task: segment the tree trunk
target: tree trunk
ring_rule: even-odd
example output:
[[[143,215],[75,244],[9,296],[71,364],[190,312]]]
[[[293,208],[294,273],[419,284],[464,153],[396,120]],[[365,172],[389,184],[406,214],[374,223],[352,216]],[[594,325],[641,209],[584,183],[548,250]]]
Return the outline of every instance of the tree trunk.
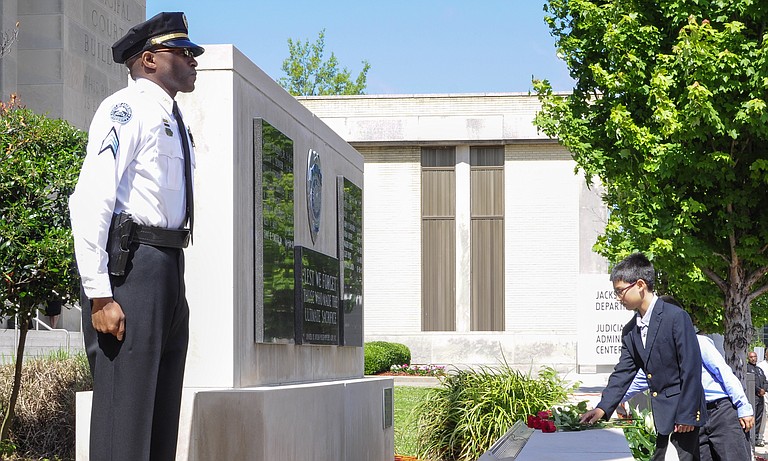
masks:
[[[7,410],[0,428],[0,440],[4,441],[8,439],[11,425],[14,417],[16,404],[20,390],[22,374],[23,356],[25,347],[25,343],[29,325],[29,319],[24,315],[19,325],[20,333],[16,356],[13,386]]]
[[[745,289],[740,289],[731,281],[729,289],[725,296],[724,315],[724,350],[726,362],[731,366],[735,375],[744,383],[746,363],[747,350],[755,334],[755,330],[752,323],[750,303],[748,299],[749,291]]]

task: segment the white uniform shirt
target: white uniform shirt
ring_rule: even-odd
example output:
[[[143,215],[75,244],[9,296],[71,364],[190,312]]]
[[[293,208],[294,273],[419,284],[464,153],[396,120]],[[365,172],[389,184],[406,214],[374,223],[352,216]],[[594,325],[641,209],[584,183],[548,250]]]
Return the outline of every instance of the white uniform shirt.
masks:
[[[112,215],[125,211],[139,224],[175,229],[183,227],[186,217],[184,159],[177,123],[172,114],[173,100],[160,86],[146,79],[139,79],[134,83],[105,99],[96,111],[89,130],[87,153],[76,188],[69,201],[76,258],[86,296],[93,298],[112,296],[107,266],[108,256],[106,248]],[[191,139],[189,139],[193,172],[195,163]]]

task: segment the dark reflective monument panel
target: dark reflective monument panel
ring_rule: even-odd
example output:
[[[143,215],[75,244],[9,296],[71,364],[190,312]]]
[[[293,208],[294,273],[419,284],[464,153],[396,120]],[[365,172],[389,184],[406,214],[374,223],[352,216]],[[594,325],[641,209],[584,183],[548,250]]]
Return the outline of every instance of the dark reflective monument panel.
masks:
[[[293,343],[295,339],[294,280],[294,168],[293,141],[263,119],[254,119],[254,149],[255,157],[254,168],[259,168],[262,181],[261,191],[255,191],[255,201],[262,200],[262,222],[254,222],[254,241],[259,242],[256,233],[261,226],[263,230],[263,274],[264,278],[263,297],[263,341],[274,343]],[[258,306],[261,300],[255,300],[254,306]],[[253,214],[258,221],[257,213]]]
[[[349,346],[363,346],[363,204],[362,189],[343,176],[337,177],[339,221],[339,259],[341,263],[341,295],[343,324],[341,345]]]

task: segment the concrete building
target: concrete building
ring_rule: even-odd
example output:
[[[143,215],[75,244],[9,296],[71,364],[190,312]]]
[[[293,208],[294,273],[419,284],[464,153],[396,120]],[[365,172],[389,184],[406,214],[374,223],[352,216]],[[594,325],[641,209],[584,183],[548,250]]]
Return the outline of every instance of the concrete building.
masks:
[[[45,113],[54,118],[63,118],[80,129],[87,129],[93,114],[102,100],[128,83],[128,73],[125,66],[113,63],[111,45],[133,26],[145,20],[146,0],[3,0],[0,4],[0,35],[13,36],[18,21],[18,39],[0,61],[0,100],[7,101],[12,93],[17,95],[22,104],[39,113]]]
[[[578,309],[595,297],[582,294],[582,288],[606,285],[607,263],[590,250],[603,223],[605,211],[597,193],[588,189],[566,149],[537,131],[531,121],[539,107],[536,97],[525,94],[477,94],[473,95],[409,95],[300,98],[302,103],[357,149],[365,157],[365,341],[388,340],[405,343],[411,348],[414,363],[497,364],[505,361],[522,369],[550,364],[562,370],[615,362],[616,353],[580,361],[577,355],[580,333]],[[12,33],[18,20],[18,41],[0,61],[0,101],[16,92],[22,103],[35,111],[62,118],[85,130],[99,102],[128,83],[126,68],[113,64],[109,46],[146,15],[146,0],[13,0],[0,2],[0,33]],[[69,330],[78,329],[78,313],[65,311],[64,326]]]
[[[567,150],[537,131],[532,121],[540,106],[536,97],[525,94],[459,94],[455,95],[392,95],[304,97],[299,100],[361,153],[365,160],[364,227],[364,257],[365,341],[384,340],[409,345],[413,363],[496,366],[504,362],[526,371],[546,364],[564,371],[576,369],[579,333],[577,313],[590,303],[580,292],[580,286],[596,282],[608,290],[607,262],[590,250],[604,224],[606,211],[596,190],[590,190]]]

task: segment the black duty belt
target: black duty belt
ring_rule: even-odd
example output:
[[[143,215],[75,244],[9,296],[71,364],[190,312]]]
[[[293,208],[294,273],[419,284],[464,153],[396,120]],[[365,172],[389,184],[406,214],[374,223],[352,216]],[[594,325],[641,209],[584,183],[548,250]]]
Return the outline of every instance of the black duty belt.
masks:
[[[718,408],[719,406],[727,403],[730,404],[730,400],[728,397],[724,397],[710,402],[707,402],[707,410],[712,410]]]
[[[172,229],[148,226],[136,224],[133,234],[133,241],[153,246],[176,248],[182,249],[187,247],[190,239],[190,231],[187,229]]]

